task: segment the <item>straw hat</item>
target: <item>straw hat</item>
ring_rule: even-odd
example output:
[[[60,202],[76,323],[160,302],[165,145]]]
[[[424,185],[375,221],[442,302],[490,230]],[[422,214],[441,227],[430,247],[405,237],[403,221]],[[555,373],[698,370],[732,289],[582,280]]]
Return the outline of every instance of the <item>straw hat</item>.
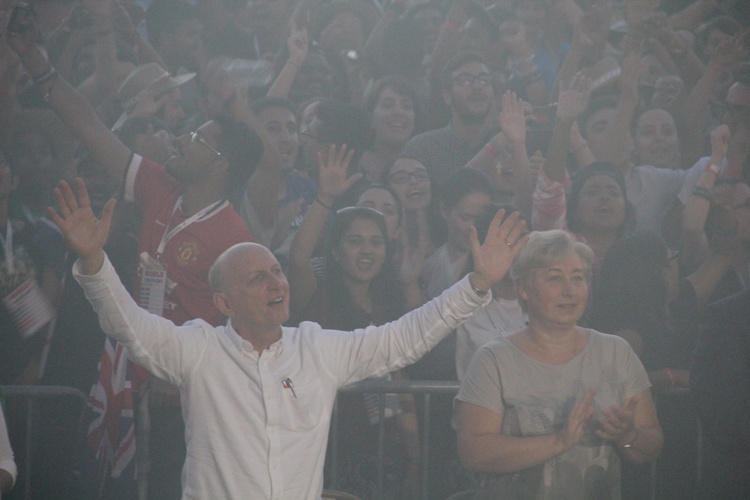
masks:
[[[122,127],[128,118],[129,112],[135,106],[137,95],[151,84],[169,73],[156,63],[152,62],[137,67],[127,76],[120,87],[117,92],[117,97],[122,107],[125,111],[118,119],[112,128],[115,131]],[[156,95],[158,97],[180,86],[194,78],[197,73],[188,73],[174,77],[170,76],[159,88]]]

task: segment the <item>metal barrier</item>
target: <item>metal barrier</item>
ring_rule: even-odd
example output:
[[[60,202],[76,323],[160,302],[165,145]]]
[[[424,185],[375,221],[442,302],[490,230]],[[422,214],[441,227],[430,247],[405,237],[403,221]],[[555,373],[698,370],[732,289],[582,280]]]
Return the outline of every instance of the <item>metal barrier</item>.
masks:
[[[24,460],[23,466],[19,471],[19,476],[23,473],[23,497],[27,499],[31,498],[31,477],[36,427],[38,423],[36,413],[37,403],[43,400],[63,400],[70,398],[79,402],[81,407],[77,429],[81,429],[85,403],[87,398],[82,392],[74,388],[58,386],[8,385],[1,388],[7,402],[11,402],[15,400],[26,400],[25,415]]]
[[[422,494],[423,499],[427,499],[430,449],[430,396],[434,394],[456,394],[460,386],[458,381],[365,380],[341,389],[339,393],[376,393],[380,395],[409,393],[422,396],[424,407],[424,419],[420,421],[421,429],[421,456],[422,468],[421,472]],[[378,498],[382,498],[384,473],[385,441],[385,397],[380,397],[378,431],[377,480],[377,490]],[[332,474],[333,488],[338,488],[338,436],[336,431],[338,423],[338,409],[336,405],[332,416],[331,449],[333,470]],[[650,500],[657,499],[657,483],[659,479],[657,473],[657,460],[650,463]],[[700,468],[702,457],[701,451],[702,447],[700,426],[697,422],[697,435],[696,478],[700,478]],[[673,389],[662,395],[661,399],[668,397],[689,398],[690,394],[688,389]],[[654,399],[658,409],[660,398],[655,395]]]
[[[422,498],[427,499],[429,473],[430,427],[430,396],[442,394],[455,395],[460,387],[459,381],[452,381],[364,380],[341,389],[338,393],[376,393],[380,395],[389,394],[410,394],[421,395],[424,408],[424,419],[420,422],[421,428],[421,484]],[[377,483],[377,498],[382,498],[384,485],[385,429],[385,398],[380,396],[378,428]],[[338,406],[334,404],[334,409],[332,417],[331,444],[332,464],[333,468],[332,479],[334,488],[338,487],[338,436],[336,431],[338,423]]]

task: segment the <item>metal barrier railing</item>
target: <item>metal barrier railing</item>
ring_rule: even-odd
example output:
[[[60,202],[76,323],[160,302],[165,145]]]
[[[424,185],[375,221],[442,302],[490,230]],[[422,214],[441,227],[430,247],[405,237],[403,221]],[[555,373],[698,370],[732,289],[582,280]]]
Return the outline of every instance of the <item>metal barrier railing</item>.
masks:
[[[430,396],[442,394],[455,395],[461,385],[457,381],[364,380],[341,389],[338,393],[375,393],[380,395],[389,394],[412,394],[421,396],[424,410],[421,422],[421,440],[420,444],[421,464],[421,484],[422,498],[427,499],[429,472],[430,430]],[[379,397],[378,439],[377,468],[377,498],[382,498],[384,489],[385,433],[385,409],[386,401],[385,397]],[[331,442],[331,462],[333,469],[331,476],[334,488],[338,488],[338,435],[336,431],[338,424],[338,406],[334,405],[332,419]]]
[[[38,423],[36,413],[37,403],[46,400],[64,400],[70,398],[80,403],[79,417],[76,428],[80,430],[83,420],[83,411],[87,396],[75,388],[57,386],[25,385],[8,385],[1,388],[6,401],[10,403],[15,400],[26,400],[25,411],[24,462],[19,472],[23,475],[23,497],[27,499],[31,498],[31,475],[33,460],[36,427]]]
[[[341,389],[339,393],[375,393],[380,395],[409,393],[422,396],[424,408],[424,418],[420,421],[421,429],[421,484],[422,498],[426,500],[428,491],[430,444],[430,396],[434,394],[445,394],[456,395],[461,383],[456,381],[366,380]],[[378,430],[377,477],[377,498],[382,498],[384,487],[385,432],[385,408],[386,402],[384,397],[380,397]],[[335,404],[332,418],[331,441],[331,447],[329,451],[332,455],[331,463],[333,470],[331,476],[333,488],[339,488],[338,453],[339,446],[337,430],[338,420],[338,408]],[[656,461],[652,461],[650,465],[650,500],[657,499],[657,483],[658,479]],[[696,478],[700,478],[700,468],[702,457],[701,450],[702,446],[699,422],[696,429],[698,443],[696,461]],[[678,397],[689,397],[689,389],[673,389],[661,396]],[[658,409],[659,398],[655,395],[654,399]]]

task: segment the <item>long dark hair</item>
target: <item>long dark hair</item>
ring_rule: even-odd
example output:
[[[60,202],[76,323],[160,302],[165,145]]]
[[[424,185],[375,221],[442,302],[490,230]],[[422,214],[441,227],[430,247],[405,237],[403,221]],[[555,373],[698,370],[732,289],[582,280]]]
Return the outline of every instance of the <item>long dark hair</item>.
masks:
[[[611,334],[624,329],[632,329],[644,335],[666,324],[665,309],[668,298],[668,291],[664,271],[668,264],[668,247],[662,238],[655,233],[647,231],[638,231],[623,238],[613,245],[604,257],[599,278],[594,290],[594,296],[589,318],[590,327]]]
[[[348,330],[365,327],[371,322],[381,323],[397,319],[403,312],[402,290],[391,259],[392,247],[387,235],[387,231],[383,215],[375,209],[364,207],[347,207],[338,211],[334,220],[329,240],[326,263],[326,288],[330,310],[330,327]],[[371,220],[376,223],[385,240],[386,253],[382,268],[370,285],[370,293],[373,303],[373,310],[371,316],[362,310],[352,299],[345,281],[345,272],[333,254],[340,244],[342,238],[353,222],[359,219]]]

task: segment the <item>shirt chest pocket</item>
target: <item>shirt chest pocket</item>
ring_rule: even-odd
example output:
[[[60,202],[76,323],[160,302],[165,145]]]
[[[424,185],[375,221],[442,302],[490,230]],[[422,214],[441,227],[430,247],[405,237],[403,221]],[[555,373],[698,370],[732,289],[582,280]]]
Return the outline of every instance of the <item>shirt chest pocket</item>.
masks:
[[[313,381],[303,384],[286,379],[282,384],[283,389],[279,406],[281,425],[286,429],[293,431],[307,431],[314,428],[323,420],[323,411],[324,405],[322,388],[319,381]]]

